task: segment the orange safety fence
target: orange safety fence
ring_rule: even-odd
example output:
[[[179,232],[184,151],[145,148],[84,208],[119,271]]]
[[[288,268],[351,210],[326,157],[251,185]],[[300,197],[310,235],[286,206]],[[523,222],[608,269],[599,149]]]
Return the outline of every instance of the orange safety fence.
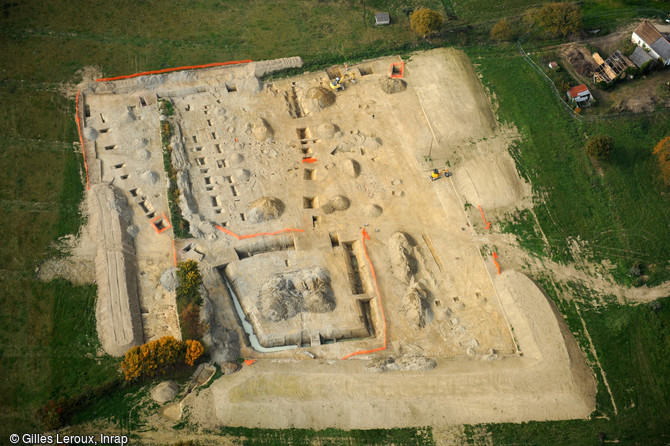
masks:
[[[403,78],[404,74],[404,62],[401,62],[397,63],[392,63],[390,67],[390,77],[393,78]],[[399,68],[396,73],[396,67],[400,67]]]
[[[102,78],[96,79],[96,82],[112,81],[137,77],[147,75],[178,71],[222,66],[240,64],[249,63],[253,60],[243,60],[241,61],[233,61],[214,63],[200,65],[186,66],[150,71],[143,72],[127,75],[106,78]]]
[[[501,269],[499,264],[497,260],[498,256],[496,252],[493,252],[493,261],[497,269],[499,276],[501,273]]]
[[[76,98],[76,120],[80,142],[82,150],[85,168],[86,176],[86,185],[88,191],[89,189],[89,181],[87,164],[86,160],[86,156],[80,125],[80,121],[78,109],[80,91],[78,90]]]
[[[269,236],[273,235],[277,235],[281,233],[288,232],[304,232],[304,229],[289,228],[283,229],[275,232],[269,233],[260,233],[245,235],[239,235],[225,228],[218,225],[215,225],[216,228],[229,235],[234,237],[239,240],[252,238],[260,236],[269,235]]]
[[[482,218],[483,219],[485,224],[486,224],[485,229],[489,229],[491,225],[491,222],[487,222],[486,218],[485,218],[483,210],[481,206],[482,205],[478,205],[478,207],[480,211]]]
[[[173,226],[171,224],[165,215],[164,211],[162,214],[154,218],[150,221],[150,223],[154,229],[158,234],[160,234]],[[156,223],[158,221],[162,219],[166,224],[163,227],[159,229],[159,228]]]
[[[307,157],[309,158],[304,158],[302,161],[302,163],[312,163],[317,162],[317,159],[312,157]]]
[[[255,361],[256,363],[256,359],[246,359],[245,361],[244,359],[244,364],[248,366],[251,366]]]
[[[362,231],[362,239],[365,256],[370,267],[371,272],[373,279],[375,290],[379,300],[379,305],[383,323],[384,333],[384,339],[383,346],[375,349],[358,351],[349,354],[341,358],[341,360],[347,359],[353,356],[371,353],[383,350],[385,350],[387,346],[387,326],[383,309],[381,297],[377,283],[376,274],[371,261],[368,255],[366,247],[365,240],[366,239],[370,240],[370,237],[364,228]]]

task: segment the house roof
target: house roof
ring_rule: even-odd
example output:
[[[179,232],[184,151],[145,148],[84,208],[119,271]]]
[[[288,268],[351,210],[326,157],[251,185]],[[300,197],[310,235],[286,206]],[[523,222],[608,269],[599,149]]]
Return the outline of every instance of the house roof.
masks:
[[[641,67],[645,63],[653,59],[645,50],[640,47],[636,47],[636,48],[629,58],[634,62],[636,66]]]
[[[645,20],[633,31],[649,46],[650,46],[660,38],[664,38],[660,33],[651,23]]]
[[[670,43],[663,36],[657,40],[652,44],[650,46],[652,50],[656,52],[659,56],[661,58],[666,62],[670,60]]]
[[[581,85],[574,87],[567,91],[571,98],[575,98],[584,93],[589,93],[588,89],[585,84],[581,84]]]

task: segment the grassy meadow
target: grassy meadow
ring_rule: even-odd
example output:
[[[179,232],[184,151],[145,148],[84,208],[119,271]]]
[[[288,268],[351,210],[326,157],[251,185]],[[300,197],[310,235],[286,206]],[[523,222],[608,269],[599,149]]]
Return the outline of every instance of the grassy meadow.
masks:
[[[541,6],[540,0],[317,1],[313,0],[177,0],[169,2],[146,0],[108,2],[0,1],[0,207],[0,357],[4,361],[0,389],[0,438],[12,432],[40,432],[34,410],[50,400],[77,394],[83,387],[95,387],[118,377],[119,361],[100,354],[94,319],[95,286],[75,286],[61,279],[44,284],[35,279],[35,270],[44,259],[59,253],[53,241],[78,230],[83,220],[78,208],[83,196],[82,162],[74,120],[74,97],[64,95],[62,86],[79,83],[82,67],[97,66],[105,77],[177,66],[234,60],[302,56],[310,69],[358,57],[370,57],[427,45],[410,31],[406,12],[420,4],[456,17],[446,25],[457,31],[431,40],[431,45],[460,44],[471,57],[487,88],[497,96],[499,119],[516,125],[521,138],[512,150],[521,172],[529,178],[541,199],[534,210],[550,244],[546,247],[533,220],[523,213],[506,227],[517,234],[526,249],[565,262],[573,260],[566,241],[572,238],[584,241],[584,254],[595,261],[609,260],[615,267],[612,272],[621,283],[636,284],[629,268],[639,262],[648,285],[670,279],[670,196],[657,181],[658,169],[651,154],[654,143],[670,133],[670,113],[594,122],[577,122],[567,115],[545,82],[526,64],[512,44],[492,46],[487,38],[489,24],[504,16],[520,16],[530,5]],[[496,444],[598,444],[598,432],[623,444],[666,444],[669,408],[670,300],[663,299],[658,310],[649,305],[629,306],[581,307],[581,312],[606,374],[619,411],[615,416],[607,393],[599,385],[598,416],[608,417],[581,421],[469,426],[467,443],[476,444],[482,431]],[[414,429],[386,431],[282,431],[224,428],[221,433],[244,444],[431,444],[431,432]],[[585,28],[602,27],[604,32],[637,16],[670,11],[670,3],[657,1],[596,0],[583,2]],[[108,419],[127,430],[138,426],[126,415],[136,400],[120,392],[104,397],[74,420]],[[611,161],[594,163],[582,151],[588,135],[608,133],[616,140]],[[584,346],[585,335],[573,308],[548,291],[568,317],[570,327]],[[374,28],[374,11],[389,10],[393,26]],[[588,291],[577,287],[570,293],[588,300]]]

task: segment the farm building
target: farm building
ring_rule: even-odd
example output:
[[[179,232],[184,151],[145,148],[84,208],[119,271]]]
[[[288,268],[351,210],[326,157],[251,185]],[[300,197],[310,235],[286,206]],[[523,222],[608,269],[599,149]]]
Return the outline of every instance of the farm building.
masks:
[[[582,105],[586,105],[590,104],[591,98],[592,97],[590,92],[585,84],[580,85],[572,88],[567,91],[568,98],[572,101],[578,104]]]
[[[631,41],[649,53],[652,58],[660,61],[666,66],[670,65],[670,42],[649,22],[645,20],[636,28],[631,37]]]
[[[379,26],[380,25],[389,25],[390,23],[390,17],[388,12],[377,12],[379,13],[375,13],[375,25]]]
[[[593,72],[593,78],[594,82],[605,82],[609,83],[618,78],[627,68],[635,66],[633,62],[619,51],[615,51],[615,53],[605,60],[597,53],[592,54],[594,59],[598,64],[598,68]]]
[[[645,50],[640,47],[637,47],[630,57],[631,61],[637,66],[640,67],[649,61],[654,60]]]

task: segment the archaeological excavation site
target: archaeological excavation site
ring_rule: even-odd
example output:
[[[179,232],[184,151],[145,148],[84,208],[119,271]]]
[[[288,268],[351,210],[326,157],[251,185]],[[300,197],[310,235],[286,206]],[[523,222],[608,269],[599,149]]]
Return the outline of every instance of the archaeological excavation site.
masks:
[[[88,223],[83,234],[95,244],[96,316],[99,338],[106,353],[121,357],[129,348],[168,335],[181,337],[175,294],[177,262],[197,260],[204,282],[200,312],[211,359],[227,372],[202,391],[188,396],[181,404],[189,407],[190,419],[204,426],[288,427],[361,429],[485,422],[586,418],[595,408],[596,382],[585,358],[550,298],[530,278],[506,265],[485,242],[489,219],[502,212],[531,206],[532,188],[519,174],[507,149],[518,134],[497,121],[491,102],[468,57],[455,49],[439,49],[412,55],[410,59],[388,57],[267,81],[271,72],[303,66],[300,57],[233,64],[98,81],[83,85],[77,97],[77,116],[86,165]],[[431,180],[433,169],[450,173]],[[256,361],[240,368],[239,357]]]

